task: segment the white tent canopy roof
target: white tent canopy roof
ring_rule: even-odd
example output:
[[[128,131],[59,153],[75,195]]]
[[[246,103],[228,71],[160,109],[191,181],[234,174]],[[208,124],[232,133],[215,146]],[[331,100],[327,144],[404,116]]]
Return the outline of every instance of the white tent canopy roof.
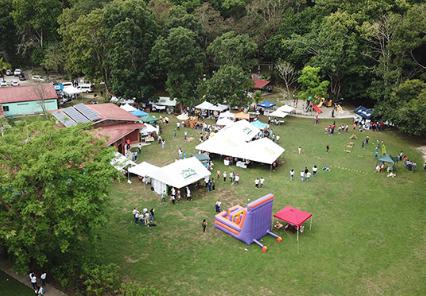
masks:
[[[159,181],[169,186],[180,188],[187,186],[207,177],[211,174],[197,158],[192,157],[186,159],[178,160],[164,167],[157,167],[148,163],[144,162],[130,169],[129,172],[144,177],[146,176]]]
[[[231,111],[225,111],[227,112],[223,112],[219,114],[218,119],[226,118],[231,120],[235,120],[235,114],[230,112]]]
[[[288,114],[288,113],[278,110],[275,110],[275,111],[269,114],[268,116],[275,117],[283,118],[289,115]]]
[[[284,105],[278,108],[277,111],[279,111],[287,113],[291,113],[295,112],[296,109],[295,108],[290,106],[286,104],[287,105]]]
[[[221,155],[234,157],[262,163],[271,164],[286,150],[268,138],[263,138],[249,142],[251,140],[261,131],[245,120],[242,120],[225,127],[215,135],[210,138],[196,147],[197,150],[204,151]]]
[[[127,103],[125,104],[120,106],[120,108],[121,108],[126,111],[129,112],[136,111],[137,109],[129,104]]]
[[[228,118],[219,118],[216,123],[216,125],[221,126],[226,126],[231,125],[235,122],[234,121]]]
[[[226,105],[221,104],[215,105],[209,102],[205,101],[195,107],[196,109],[213,111],[217,111],[221,112],[227,110],[229,107]]]
[[[178,121],[179,120],[184,121],[188,119],[189,119],[189,118],[188,114],[184,113],[183,113],[177,116]]]

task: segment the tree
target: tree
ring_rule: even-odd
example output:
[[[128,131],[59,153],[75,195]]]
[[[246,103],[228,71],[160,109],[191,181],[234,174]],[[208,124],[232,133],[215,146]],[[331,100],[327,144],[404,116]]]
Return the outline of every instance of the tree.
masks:
[[[397,86],[391,93],[389,98],[380,102],[377,107],[375,112],[383,116],[384,120],[388,120],[397,126],[402,132],[419,136],[426,136],[426,84],[423,80],[415,79],[413,80],[407,80]]]
[[[172,28],[166,37],[159,37],[156,41],[151,52],[151,63],[160,65],[167,75],[166,89],[171,97],[177,98],[180,103],[188,106],[192,105],[196,98],[196,87],[203,73],[203,65],[204,57],[201,49],[197,42],[197,36],[194,32],[182,27]]]
[[[276,69],[281,79],[283,80],[286,91],[286,94],[289,99],[292,99],[294,90],[295,84],[297,81],[297,72],[294,67],[294,66],[289,63],[285,61],[282,60],[276,65]]]
[[[104,15],[105,29],[109,45],[111,46],[107,49],[109,58],[111,82],[111,88],[114,94],[127,97],[135,97],[140,99],[149,97],[153,90],[151,70],[149,67],[149,55],[157,35],[158,29],[153,16],[142,0],[128,0],[124,1],[115,1],[104,7]]]
[[[0,57],[0,77],[4,77],[4,75],[5,71],[11,68],[11,65],[5,61],[3,57]]]
[[[189,14],[183,6],[174,6],[170,11],[169,19],[167,23],[167,27],[170,29],[171,28],[182,27],[190,30],[197,34],[197,36],[201,35],[202,29],[200,24],[198,20],[194,14]]]
[[[110,164],[113,154],[112,149],[105,148],[103,142],[95,140],[88,132],[86,126],[80,126],[69,128],[59,128],[51,121],[41,120],[14,126],[6,131],[0,142],[0,244],[15,261],[17,268],[25,272],[32,268],[49,268],[58,279],[69,278],[78,274],[83,250],[94,237],[94,230],[105,223],[105,218],[103,213],[112,179],[116,176],[116,171]],[[58,273],[57,270],[66,270],[67,274]]]
[[[305,66],[302,70],[297,82],[301,85],[301,90],[298,95],[302,98],[307,98],[311,97],[312,98],[316,96],[326,96],[328,87],[330,82],[326,80],[322,81],[320,80],[320,76],[319,74],[321,69],[319,67]]]
[[[12,0],[13,8],[12,15],[19,34],[21,39],[19,51],[24,54],[27,48],[36,47],[44,47],[45,43],[56,39],[56,34],[57,24],[56,20],[61,13],[62,7],[62,1],[58,0],[35,0],[31,1],[23,0]]]
[[[232,65],[239,66],[245,70],[249,70],[253,66],[255,62],[254,57],[257,49],[257,45],[252,41],[248,35],[240,35],[235,32],[231,31],[232,32],[227,32],[218,37],[209,45],[207,49],[207,53],[212,56],[214,60],[218,66],[227,65]]]
[[[200,24],[205,37],[204,44],[206,45],[203,47],[207,47],[207,44],[211,42],[223,33],[224,33],[227,28],[224,18],[220,14],[220,12],[213,7],[210,3],[206,2],[194,11],[194,14]]]
[[[208,80],[205,83],[205,99],[213,103],[228,104],[232,106],[245,106],[249,101],[247,93],[252,86],[252,81],[244,70],[240,67],[232,65],[224,65]]]
[[[65,9],[59,19],[60,27],[59,32],[63,39],[62,43],[66,58],[65,69],[72,74],[83,74],[92,79],[100,79],[104,81],[108,87],[110,78],[110,71],[108,55],[108,51],[111,46],[108,42],[108,40],[104,24],[104,13],[103,9],[96,9],[85,15],[80,15],[80,12],[72,9]]]
[[[48,71],[63,73],[64,69],[65,57],[65,55],[60,43],[52,43],[46,48],[44,58],[42,64],[41,62],[41,66]]]
[[[15,55],[18,42],[18,40],[16,32],[16,28],[14,24],[13,18],[11,15],[13,9],[12,0],[0,0],[0,54],[5,54],[10,59],[11,56]]]

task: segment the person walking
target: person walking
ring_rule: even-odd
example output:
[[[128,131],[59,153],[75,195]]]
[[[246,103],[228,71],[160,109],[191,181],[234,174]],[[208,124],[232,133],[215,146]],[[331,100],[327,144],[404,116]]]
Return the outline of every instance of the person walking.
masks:
[[[150,222],[153,222],[155,219],[155,212],[154,208],[151,208],[149,212],[150,216]]]
[[[221,176],[221,171],[219,170],[217,170],[216,174],[218,180]]]
[[[369,136],[367,135],[365,139],[365,144],[368,145],[369,141]]]
[[[294,179],[295,172],[294,169],[291,169],[290,172],[290,180],[293,181]]]
[[[36,291],[38,292],[36,292],[38,296],[43,296],[45,292],[44,286],[43,288],[42,286]]]
[[[161,142],[161,147],[163,150],[165,146],[165,142],[164,138]]]
[[[302,148],[300,145],[298,148],[298,153],[300,156],[302,152]]]
[[[259,188],[259,182],[260,182],[259,178],[256,178],[255,181],[255,187],[258,188]]]
[[[305,173],[303,169],[300,173],[301,181],[304,182],[305,178]]]
[[[186,188],[186,192],[187,200],[191,200],[191,192],[188,186]]]
[[[227,174],[225,170],[223,173],[223,181],[226,182]]]
[[[184,133],[184,141],[187,142],[188,138],[188,134],[186,130]]]
[[[313,175],[314,177],[317,173],[318,169],[316,165],[314,165],[312,169]]]
[[[330,148],[329,145],[326,145],[326,152],[328,153]]]
[[[230,173],[230,181],[232,185],[234,182],[234,173],[232,170]]]
[[[202,228],[204,234],[206,231],[207,223],[206,219],[203,219],[202,224]]]
[[[264,182],[265,180],[262,176],[260,179],[260,182],[259,185],[261,189],[264,185]]]

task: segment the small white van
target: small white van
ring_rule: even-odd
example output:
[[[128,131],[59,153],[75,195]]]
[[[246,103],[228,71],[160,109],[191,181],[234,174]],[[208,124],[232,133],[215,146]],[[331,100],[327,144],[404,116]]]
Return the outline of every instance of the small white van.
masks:
[[[81,83],[78,85],[78,89],[85,93],[91,93],[92,91],[92,84],[88,83]]]

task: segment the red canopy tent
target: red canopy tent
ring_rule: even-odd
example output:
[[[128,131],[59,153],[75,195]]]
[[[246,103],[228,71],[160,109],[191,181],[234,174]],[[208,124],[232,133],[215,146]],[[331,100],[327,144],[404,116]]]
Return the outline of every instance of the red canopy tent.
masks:
[[[287,223],[295,226],[297,230],[297,239],[298,241],[299,232],[300,228],[306,221],[310,219],[310,230],[312,226],[312,214],[308,212],[297,209],[290,206],[287,206],[274,214],[274,217],[278,219]]]

